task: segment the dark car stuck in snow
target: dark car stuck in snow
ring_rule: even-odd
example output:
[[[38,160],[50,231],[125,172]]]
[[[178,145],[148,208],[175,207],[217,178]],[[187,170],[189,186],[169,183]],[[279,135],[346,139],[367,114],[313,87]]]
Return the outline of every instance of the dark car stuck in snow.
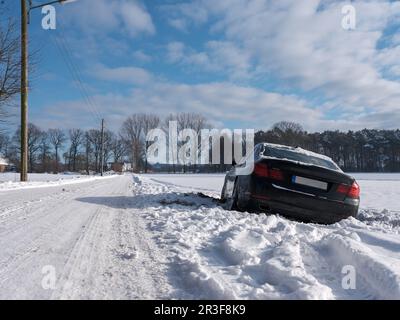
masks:
[[[232,168],[226,175],[220,199],[227,210],[252,211],[280,214],[287,217],[303,221],[330,224],[352,216],[357,216],[360,199],[360,188],[354,178],[344,173],[334,161],[328,157],[296,147],[292,147],[265,143],[256,144],[253,152],[249,157],[254,158],[254,163],[244,161],[238,164],[234,163]],[[250,165],[254,167],[250,174],[244,175],[238,173],[239,169]]]

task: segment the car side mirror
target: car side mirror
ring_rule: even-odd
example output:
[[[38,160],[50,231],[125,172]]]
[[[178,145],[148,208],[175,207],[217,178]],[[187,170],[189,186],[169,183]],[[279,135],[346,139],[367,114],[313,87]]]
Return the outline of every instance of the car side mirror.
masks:
[[[237,164],[234,158],[232,161],[232,166],[236,166]]]

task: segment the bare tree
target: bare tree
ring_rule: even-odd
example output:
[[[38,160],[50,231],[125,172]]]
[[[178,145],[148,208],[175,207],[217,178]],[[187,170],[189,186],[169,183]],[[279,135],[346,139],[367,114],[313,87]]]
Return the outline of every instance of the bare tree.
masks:
[[[177,121],[177,115],[175,114],[169,114],[164,120],[163,124],[163,128],[166,133],[167,133],[168,137],[167,143],[169,152],[168,153],[168,160],[169,164],[172,164],[172,167],[173,173],[176,173],[176,167],[178,163],[177,154],[177,149],[176,151],[177,145],[174,143],[170,144],[171,137],[169,137],[169,128],[170,122],[175,121]]]
[[[199,135],[202,129],[205,129],[210,128],[210,125],[207,120],[203,115],[194,113],[191,116],[189,127],[194,130]]]
[[[92,129],[88,131],[88,137],[91,145],[90,149],[94,156],[94,168],[96,172],[100,172],[100,166],[101,142],[101,131],[97,129]]]
[[[275,123],[272,128],[272,130],[284,132],[288,132],[299,133],[305,132],[304,131],[303,127],[299,124],[295,122],[285,121],[280,121],[282,122]]]
[[[0,23],[0,122],[2,118],[3,120],[6,113],[5,107],[20,91],[20,64],[19,41],[19,37],[15,23],[10,20],[6,23]]]
[[[272,131],[277,137],[280,141],[281,143],[289,145],[296,146],[302,144],[305,132],[303,128],[300,124],[293,122],[286,121],[282,121],[273,125],[272,130]]]
[[[0,131],[0,155],[2,155],[7,158],[9,153],[9,150],[11,146],[11,140],[9,136],[10,135],[4,134],[3,135]]]
[[[33,172],[35,168],[35,164],[36,156],[37,153],[40,149],[42,138],[43,133],[40,129],[40,128],[35,125],[29,122],[28,127],[28,145],[29,167],[29,172]]]
[[[200,114],[193,113],[189,115],[188,128],[193,129],[196,133],[198,137],[198,149],[196,150],[197,154],[197,157],[199,157],[201,148],[201,131],[202,129],[206,129],[211,127],[207,120],[204,116]],[[197,166],[196,162],[194,165],[194,170],[196,170]]]
[[[84,145],[85,143],[85,169],[88,176],[90,173],[90,156],[93,150],[91,144],[90,139],[89,132],[85,132]]]
[[[195,133],[199,136],[201,129],[203,129],[209,126],[206,120],[202,115],[194,113],[179,113],[172,117],[173,120],[174,118],[177,122],[178,131],[180,131],[186,129],[191,129],[195,131]],[[191,164],[189,163],[183,163],[183,169],[185,173],[187,169],[187,165]],[[195,152],[199,153],[199,152],[198,148],[197,150],[193,150],[190,152]],[[191,163],[194,167],[195,169],[196,167],[196,163]],[[179,145],[182,145],[186,142],[180,142]],[[197,141],[199,146],[199,141]]]
[[[77,157],[79,152],[79,149],[83,142],[84,138],[84,132],[80,129],[71,129],[69,130],[70,148],[69,157],[69,161],[72,162],[72,169],[75,173],[77,167],[76,164]]]
[[[148,165],[147,150],[149,146],[149,144],[146,138],[149,132],[154,129],[158,127],[160,123],[160,119],[157,115],[149,114],[144,114],[143,117],[143,132],[145,143],[145,149],[144,153],[145,163],[145,173],[147,173],[148,169]]]
[[[28,127],[28,158],[29,172],[33,172],[36,168],[35,167],[36,159],[39,158],[38,151],[40,151],[43,132],[35,125],[29,122]],[[21,142],[20,144],[21,138],[21,128],[17,129],[13,137],[13,154],[12,159],[15,163],[19,163],[20,159],[20,155],[21,149],[20,150]]]
[[[66,140],[66,137],[63,131],[59,129],[49,129],[48,132],[50,141],[55,151],[55,172],[58,173],[59,169],[59,151],[62,147]]]
[[[135,170],[139,171],[142,158],[143,146],[141,138],[142,138],[143,128],[143,116],[140,114],[134,114],[127,119],[123,124],[121,130],[121,136],[126,144],[127,148],[130,152],[130,157]]]
[[[41,163],[41,167],[43,172],[47,172],[49,163],[51,150],[49,138],[49,134],[47,132],[43,131],[42,131],[40,143],[40,150],[41,154],[40,157]]]
[[[113,161],[116,163],[122,162],[121,161],[126,153],[126,147],[122,138],[114,134],[111,145],[111,150],[113,157]]]
[[[104,145],[103,152],[103,162],[106,167],[110,160],[112,153],[113,143],[114,133],[109,130],[106,130],[104,133],[104,137],[103,141]]]

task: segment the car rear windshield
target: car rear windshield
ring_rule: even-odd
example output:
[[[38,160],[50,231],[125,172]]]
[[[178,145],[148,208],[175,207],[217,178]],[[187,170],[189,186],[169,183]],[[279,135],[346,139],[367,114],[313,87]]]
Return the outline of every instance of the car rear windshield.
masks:
[[[334,162],[330,160],[317,157],[310,154],[303,153],[297,152],[294,150],[283,148],[269,147],[265,147],[264,152],[264,156],[276,158],[281,159],[285,159],[298,162],[305,163],[322,167],[327,168],[333,170],[341,170]]]

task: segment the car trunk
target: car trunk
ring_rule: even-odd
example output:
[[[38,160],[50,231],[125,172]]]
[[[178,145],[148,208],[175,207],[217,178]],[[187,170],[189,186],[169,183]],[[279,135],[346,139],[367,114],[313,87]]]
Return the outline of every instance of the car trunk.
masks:
[[[274,187],[288,189],[294,192],[304,193],[310,195],[331,200],[343,201],[345,199],[346,195],[337,191],[339,184],[352,185],[354,179],[347,175],[339,171],[336,171],[313,165],[304,164],[286,160],[264,159],[260,162],[266,164],[270,170],[270,172],[281,172],[279,175],[279,179],[274,179],[274,176],[266,178],[276,186]]]

